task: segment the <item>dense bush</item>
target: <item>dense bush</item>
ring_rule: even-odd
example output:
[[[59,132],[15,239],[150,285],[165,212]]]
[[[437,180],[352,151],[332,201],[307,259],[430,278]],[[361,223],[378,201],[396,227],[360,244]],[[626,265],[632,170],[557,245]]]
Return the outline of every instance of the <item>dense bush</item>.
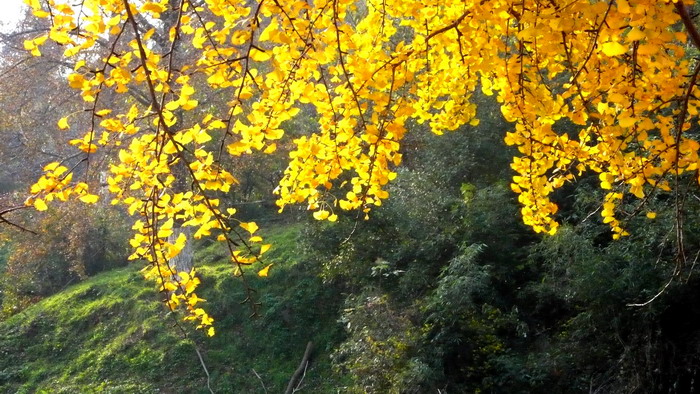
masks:
[[[692,392],[699,373],[700,326],[694,318],[700,311],[688,302],[700,290],[694,272],[700,222],[698,201],[686,199],[680,207],[685,233],[682,245],[674,236],[678,212],[675,198],[657,191],[641,206],[623,200],[618,213],[631,235],[614,242],[597,209],[604,196],[596,189],[596,176],[583,175],[576,187],[565,187],[556,194],[563,226],[555,236],[539,237],[521,223],[518,203],[497,163],[509,149],[491,140],[491,133],[450,134],[435,141],[419,139],[407,141],[406,167],[390,190],[391,198],[365,222],[349,216],[336,225],[322,224],[306,228],[305,254],[323,264],[326,281],[346,292],[346,307],[340,315],[348,336],[335,352],[336,370],[351,378],[356,392],[476,392],[519,393],[542,392]],[[628,306],[648,301],[660,294],[646,306]],[[654,220],[645,216],[646,211],[656,213]]]
[[[5,246],[6,252],[3,274],[0,278],[0,291],[2,291],[2,311],[4,315],[13,314],[42,298],[57,292],[69,285],[94,274],[113,268],[123,266],[127,263],[129,230],[122,214],[114,209],[105,207],[98,209],[78,203],[66,203],[32,218],[29,225],[37,234],[10,229],[3,229],[12,232],[11,236]]]

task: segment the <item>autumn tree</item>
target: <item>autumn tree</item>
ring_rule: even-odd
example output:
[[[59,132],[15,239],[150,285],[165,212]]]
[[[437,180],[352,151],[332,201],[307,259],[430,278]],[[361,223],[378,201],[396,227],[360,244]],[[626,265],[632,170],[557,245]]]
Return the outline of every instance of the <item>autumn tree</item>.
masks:
[[[116,204],[124,204],[136,218],[132,257],[150,262],[144,273],[170,293],[169,307],[183,306],[202,329],[210,326],[213,320],[197,305],[195,272],[177,272],[168,263],[191,241],[184,235],[172,240],[174,222],[193,227],[193,237],[211,236],[228,246],[236,272],[246,278],[242,266],[260,262],[268,247],[256,233],[257,224],[236,220],[235,210],[220,205],[220,195],[236,187],[236,168],[230,168],[228,157],[274,152],[285,134],[284,124],[302,112],[315,114],[315,132],[295,138],[289,162],[277,189],[279,208],[303,202],[317,219],[335,221],[340,210],[356,210],[363,216],[389,196],[386,187],[402,160],[401,143],[412,122],[427,124],[435,135],[478,122],[472,96],[477,89],[494,96],[512,127],[504,139],[520,151],[510,165],[516,173],[511,186],[519,196],[523,221],[538,232],[555,233],[558,226],[552,192],[586,172],[596,172],[606,193],[600,212],[616,238],[626,235],[623,217],[645,210],[644,203],[653,193],[670,192],[678,202],[676,222],[679,255],[683,255],[681,183],[696,176],[699,146],[694,130],[699,102],[694,93],[700,64],[686,53],[700,45],[700,37],[685,3],[647,0],[587,1],[395,1],[317,0],[313,1],[135,0],[26,0],[36,16],[51,21],[51,31],[25,41],[25,48],[38,57],[49,40],[61,45],[74,66],[67,83],[82,94],[90,121],[83,137],[69,141],[88,158],[99,150],[114,150],[108,183]],[[49,201],[76,197],[88,203],[98,199],[85,182],[73,182],[70,170],[57,162],[46,166],[44,175],[32,187],[28,204],[42,210]],[[632,197],[640,201],[634,212],[620,212],[621,201]],[[122,108],[105,99],[109,94],[124,95],[127,105]],[[83,115],[73,114],[58,121],[59,128],[67,128]],[[223,104],[205,103],[212,94],[224,98]],[[182,191],[175,185],[184,181],[192,190]]]

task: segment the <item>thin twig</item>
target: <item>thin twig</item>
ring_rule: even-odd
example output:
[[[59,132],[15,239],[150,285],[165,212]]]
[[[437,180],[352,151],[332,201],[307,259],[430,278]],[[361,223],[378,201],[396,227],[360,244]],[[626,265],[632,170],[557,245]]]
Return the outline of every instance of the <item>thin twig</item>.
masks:
[[[309,363],[308,360],[305,364],[303,374],[299,381],[297,385],[294,389],[292,393],[296,393],[296,392],[301,390],[301,386],[305,377]]]
[[[13,227],[15,227],[22,231],[30,233],[34,235],[38,235],[38,233],[32,230],[26,228],[18,224],[11,221],[4,216],[7,214],[19,210],[28,208],[28,206],[17,206],[11,207],[0,211],[0,224],[4,223]]]
[[[194,346],[195,351],[198,356],[201,365],[206,376],[206,384],[208,389],[211,394],[215,394],[211,387],[210,382],[210,375],[207,368],[199,349],[197,345],[194,341],[192,341]]]
[[[265,393],[267,394],[268,392],[268,391],[264,383],[264,382],[260,376],[255,370],[256,369],[251,369],[260,382],[262,386]]]
[[[631,307],[643,307],[648,305],[656,299],[665,292],[667,288],[668,288],[675,278],[675,275],[672,275],[670,279],[666,284],[657,294],[647,301],[643,303],[626,304],[626,306]]]

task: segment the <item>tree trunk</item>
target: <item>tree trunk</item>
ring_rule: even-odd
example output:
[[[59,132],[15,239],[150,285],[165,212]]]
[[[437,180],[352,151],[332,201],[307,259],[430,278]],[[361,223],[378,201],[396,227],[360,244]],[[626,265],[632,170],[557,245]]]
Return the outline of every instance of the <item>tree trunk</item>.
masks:
[[[184,248],[180,252],[180,253],[169,261],[170,267],[177,272],[185,272],[189,273],[193,267],[192,229],[188,227],[173,227],[173,233],[168,237],[168,242],[175,243],[181,233],[183,233],[187,238]]]

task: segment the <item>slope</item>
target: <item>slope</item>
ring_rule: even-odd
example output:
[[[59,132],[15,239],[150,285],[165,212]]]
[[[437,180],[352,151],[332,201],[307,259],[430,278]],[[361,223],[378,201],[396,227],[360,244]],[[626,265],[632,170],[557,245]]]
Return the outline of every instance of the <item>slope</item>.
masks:
[[[300,361],[308,341],[314,341],[316,350],[303,384],[322,390],[337,385],[332,380],[328,353],[339,340],[340,329],[335,322],[338,309],[337,298],[300,264],[292,259],[296,235],[300,227],[279,228],[266,236],[276,244],[276,250],[270,251],[270,259],[276,263],[269,278],[249,277],[261,304],[257,317],[251,318],[251,303],[240,303],[245,297],[242,282],[233,276],[231,265],[220,259],[223,255],[216,245],[203,245],[196,257],[203,264],[199,272],[208,309],[217,320],[217,335],[209,340],[184,323],[183,328],[191,332],[186,339],[158,300],[158,294],[141,278],[136,265],[99,275],[44,300],[0,324],[0,392],[109,392],[113,393],[188,392],[206,392],[206,378],[199,363],[194,343],[199,347],[211,375],[211,387],[216,392],[281,392]]]

